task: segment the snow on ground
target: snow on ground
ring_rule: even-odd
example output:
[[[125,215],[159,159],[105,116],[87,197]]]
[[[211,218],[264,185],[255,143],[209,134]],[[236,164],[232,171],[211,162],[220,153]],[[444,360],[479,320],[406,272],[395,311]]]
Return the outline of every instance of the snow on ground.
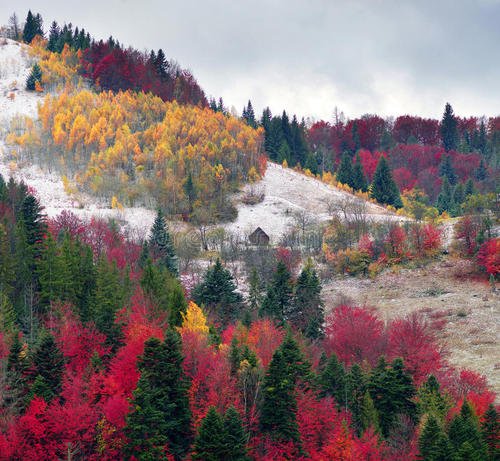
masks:
[[[265,194],[264,200],[260,203],[253,205],[238,204],[238,216],[235,222],[225,225],[226,230],[242,235],[248,235],[260,226],[271,238],[274,244],[294,221],[294,215],[298,212],[305,213],[314,220],[321,222],[332,218],[332,214],[328,211],[329,203],[339,203],[346,200],[352,200],[353,196],[337,188],[328,185],[314,178],[306,176],[295,171],[268,161],[266,175],[257,185]],[[370,218],[375,220],[386,219],[402,220],[401,216],[395,216],[382,207],[371,203],[366,203],[366,211]]]
[[[0,38],[0,126],[5,128],[7,123],[16,115],[36,116],[37,108],[37,103],[43,98],[38,93],[25,91],[26,80],[30,72],[34,60],[29,55],[27,46],[11,40]]]
[[[154,217],[154,211],[143,208],[125,208],[121,210],[111,209],[109,204],[84,194],[78,194],[77,198],[67,195],[59,174],[46,172],[35,165],[18,165],[14,169],[9,164],[3,139],[8,131],[10,121],[16,115],[26,115],[37,119],[37,104],[43,98],[38,93],[25,91],[25,82],[34,61],[29,55],[27,46],[8,39],[0,39],[0,173],[6,178],[12,175],[16,180],[22,180],[36,191],[39,199],[49,217],[57,216],[62,210],[69,210],[87,220],[92,217],[113,218],[134,236],[143,237],[151,227]],[[275,243],[294,220],[294,215],[299,211],[316,221],[325,221],[331,217],[328,207],[328,203],[352,199],[351,195],[293,170],[284,168],[273,163],[268,163],[266,175],[258,185],[265,191],[264,201],[253,206],[238,204],[238,216],[235,222],[225,225],[226,230],[247,237],[258,226],[262,227]],[[389,213],[382,207],[368,203],[367,212],[372,219],[402,219]]]

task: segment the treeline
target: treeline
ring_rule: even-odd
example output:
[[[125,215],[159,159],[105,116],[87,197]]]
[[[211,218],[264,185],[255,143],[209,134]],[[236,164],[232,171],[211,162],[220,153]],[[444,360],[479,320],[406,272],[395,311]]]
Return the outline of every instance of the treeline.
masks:
[[[9,135],[8,142],[17,146],[19,160],[27,159],[59,169],[61,173],[75,179],[76,185],[86,191],[110,200],[114,197],[128,206],[139,203],[154,207],[160,206],[166,213],[202,222],[210,222],[231,219],[235,214],[234,206],[228,201],[228,194],[236,189],[241,182],[255,181],[264,174],[266,164],[262,149],[261,133],[235,118],[203,108],[164,102],[151,94],[127,92],[114,94],[110,92],[95,93],[85,90],[75,93],[47,97],[39,109],[40,124],[29,123]]]
[[[54,20],[50,28],[45,46],[47,50],[56,53],[62,53],[66,46],[78,54],[78,71],[83,77],[90,79],[96,89],[106,91],[111,90],[115,92],[129,90],[150,92],[166,101],[176,101],[181,104],[189,104],[205,107],[208,103],[203,91],[192,74],[187,70],[182,68],[172,59],[168,59],[162,49],[144,53],[130,47],[126,48],[111,36],[106,40],[97,40],[82,28],[74,27],[71,23],[61,26]],[[22,39],[27,43],[31,43],[36,36],[44,37],[43,20],[40,14],[33,15],[30,9],[23,30]],[[20,30],[15,14],[11,19],[16,25],[12,25],[11,30]],[[21,39],[20,34],[16,32],[16,39]]]
[[[262,281],[255,270],[248,274],[249,295],[242,297],[230,272],[219,261],[207,270],[200,283],[191,290],[192,303],[178,280],[178,263],[171,235],[160,211],[147,239],[141,245],[128,241],[112,224],[96,220],[86,224],[67,211],[53,220],[47,220],[35,196],[22,184],[1,179],[0,184],[0,356],[0,459],[58,459],[76,456],[91,460],[144,459],[284,460],[289,459],[403,460],[436,460],[436,455],[455,460],[497,460],[499,423],[493,392],[489,391],[484,378],[469,371],[452,369],[446,362],[436,339],[436,327],[418,313],[386,324],[369,308],[341,305],[325,317],[320,295],[321,285],[312,263],[308,263],[296,274],[278,252],[272,277]]]

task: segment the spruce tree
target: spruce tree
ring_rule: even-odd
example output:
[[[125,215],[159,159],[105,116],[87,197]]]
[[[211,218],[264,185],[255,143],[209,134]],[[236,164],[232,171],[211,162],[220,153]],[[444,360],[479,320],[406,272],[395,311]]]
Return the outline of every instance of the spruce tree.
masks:
[[[359,421],[360,425],[360,434],[364,433],[367,429],[372,428],[376,433],[380,433],[380,427],[379,416],[372,399],[368,391],[366,391],[363,397]]]
[[[206,461],[223,461],[226,454],[224,426],[222,417],[217,411],[215,407],[211,406],[202,421],[194,442],[194,452],[191,457],[193,460]]]
[[[53,336],[46,331],[42,331],[37,345],[33,354],[32,360],[34,369],[33,374],[34,378],[40,376],[39,383],[41,385],[43,379],[44,396],[50,400],[59,394],[61,390],[63,370],[64,370],[64,357],[56,344]]]
[[[321,391],[322,395],[328,395],[334,398],[338,408],[341,409],[345,406],[347,378],[345,369],[342,363],[340,363],[336,354],[332,353],[330,357],[327,359],[326,363],[319,376],[319,383],[321,387]]]
[[[259,314],[276,320],[282,322],[285,320],[285,314],[289,309],[291,305],[293,291],[290,272],[286,266],[282,261],[279,261],[270,284],[269,284],[266,295],[263,301]]]
[[[39,14],[35,15],[32,14],[31,10],[29,10],[27,16],[25,24],[23,31],[23,39],[25,43],[31,43],[34,38],[37,34],[39,35],[43,35],[43,31],[41,29],[42,24],[41,23],[41,18]]]
[[[423,461],[455,461],[453,454],[453,449],[447,437],[436,418],[432,414],[426,421],[418,442],[420,458]]]
[[[141,375],[133,395],[131,412],[128,416],[125,430],[128,440],[125,453],[128,458],[132,456],[139,460],[166,459],[164,448],[168,446],[168,451],[178,460],[183,459],[187,452],[192,439],[191,416],[188,395],[189,384],[184,374],[182,366],[183,359],[179,334],[172,329],[168,329],[163,343],[154,337],[146,341],[143,354],[138,363],[138,367]]]
[[[178,259],[175,253],[174,245],[162,212],[159,208],[153,225],[148,243],[150,251],[157,264],[169,270],[174,276],[178,276]]]
[[[49,38],[47,46],[48,51],[56,52],[57,50],[57,43],[59,39],[60,33],[60,29],[57,22],[53,20],[49,33]]]
[[[231,405],[226,411],[224,415],[223,423],[225,439],[225,456],[222,460],[233,461],[249,461],[250,459],[248,455],[247,445],[249,436],[243,426],[242,420],[237,410]]]
[[[193,209],[193,205],[196,199],[197,194],[196,191],[191,172],[189,172],[186,180],[183,186],[184,192],[188,201],[189,214],[190,213],[192,213]]]
[[[451,443],[456,451],[463,449],[468,452],[468,447],[464,448],[464,444],[470,445],[474,451],[479,457],[478,459],[487,459],[487,446],[482,437],[477,417],[469,402],[465,400],[462,406],[460,413],[453,418],[449,426],[449,430],[448,432]]]
[[[303,383],[307,383],[312,381],[311,367],[309,362],[307,361],[299,347],[290,330],[288,330],[282,343],[278,348],[282,354],[284,362],[286,363],[288,370],[288,374],[290,379],[293,383],[297,383],[299,380]]]
[[[255,117],[255,113],[252,105],[250,99],[247,106],[243,109],[243,118],[246,122],[247,124],[253,128],[257,128],[257,123]]]
[[[300,435],[296,418],[297,404],[295,396],[295,386],[293,380],[290,379],[288,366],[284,359],[282,352],[278,349],[274,353],[264,380],[263,388],[262,392],[263,396],[260,420],[260,428],[263,433],[268,434],[274,439],[285,442],[289,442],[300,443]]]
[[[321,284],[310,259],[301,272],[297,280],[292,303],[286,314],[287,319],[307,337],[314,340],[320,338],[323,334],[324,312],[324,306],[321,297]]]
[[[217,259],[216,263],[206,271],[203,281],[194,288],[191,294],[193,299],[196,303],[205,307],[207,311],[216,317],[221,323],[223,327],[238,318],[242,305],[242,295],[236,291],[236,286],[233,278],[230,272],[222,266],[220,259]]]
[[[418,390],[417,395],[417,405],[420,414],[427,414],[436,417],[439,421],[443,421],[451,407],[451,402],[449,396],[440,394],[440,386],[436,378],[432,375],[430,375],[426,382],[424,382]]]
[[[343,399],[339,402],[342,408],[350,410],[353,418],[353,425],[357,433],[361,434],[363,427],[362,421],[364,396],[367,390],[366,378],[359,364],[355,363],[352,366],[349,372],[346,376],[346,380],[345,393]]]
[[[455,207],[453,190],[447,177],[443,176],[441,191],[437,199],[436,204],[437,210],[441,213],[445,211],[451,214]]]
[[[20,341],[19,334],[15,333],[13,339],[7,359],[7,364],[5,374],[5,391],[3,401],[4,406],[10,409],[11,413],[18,414],[25,408],[25,399],[29,391],[28,372],[31,364],[30,361],[31,357],[26,354],[26,345]]]
[[[391,205],[397,208],[401,208],[402,204],[398,188],[394,180],[385,156],[380,156],[371,186],[371,196],[376,199],[379,203]]]
[[[359,190],[363,192],[366,192],[368,188],[367,180],[366,179],[361,162],[359,152],[356,156],[356,161],[352,173],[352,179],[351,183],[354,190]]]
[[[490,404],[484,415],[481,425],[481,431],[483,440],[487,446],[488,456],[488,461],[500,461],[500,421],[499,416],[493,404]]]
[[[257,270],[253,268],[250,274],[249,281],[249,292],[247,301],[251,312],[256,312],[261,303],[262,298],[261,289],[261,285],[259,277]]]
[[[385,361],[381,361],[373,371],[369,384],[369,391],[380,417],[380,423],[382,434],[387,438],[398,415],[405,415],[414,421],[416,418],[416,406],[413,400],[415,393],[415,388],[411,376],[405,371],[402,359],[398,358],[392,362],[390,367],[386,366]]]
[[[488,176],[488,172],[483,158],[481,158],[480,163],[478,167],[475,171],[474,174],[475,178],[479,181],[484,181]]]
[[[451,185],[455,185],[457,181],[457,177],[452,164],[451,155],[443,155],[441,162],[439,166],[439,175],[442,177],[446,177]]]
[[[465,184],[464,197],[466,200],[471,194],[472,196],[475,192],[475,189],[473,181],[470,177]]]
[[[455,150],[457,146],[458,142],[458,137],[457,120],[454,115],[453,110],[450,104],[446,103],[444,112],[441,124],[440,130],[443,146],[447,152],[451,150]]]
[[[352,160],[350,156],[346,153],[344,153],[341,159],[339,167],[336,173],[336,179],[339,183],[347,185],[352,187],[353,183],[353,175]]]

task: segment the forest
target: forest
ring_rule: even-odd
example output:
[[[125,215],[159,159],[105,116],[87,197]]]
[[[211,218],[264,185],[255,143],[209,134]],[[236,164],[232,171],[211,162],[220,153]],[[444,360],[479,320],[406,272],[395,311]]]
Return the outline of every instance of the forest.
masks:
[[[25,88],[42,96],[37,118],[17,117],[12,120],[6,140],[10,162],[21,167],[32,162],[61,174],[67,187],[97,196],[114,208],[142,205],[156,211],[154,223],[142,239],[125,233],[116,221],[96,218],[85,220],[67,210],[49,219],[34,189],[15,179],[0,176],[0,460],[186,460],[499,461],[500,420],[497,396],[482,374],[452,364],[440,338],[447,319],[418,311],[390,319],[370,305],[353,303],[346,297],[334,306],[323,302],[324,274],[373,280],[383,271],[422,267],[443,257],[443,222],[455,216],[452,252],[472,265],[480,282],[494,285],[500,273],[500,239],[496,236],[500,139],[500,118],[459,118],[447,103],[441,121],[406,115],[389,120],[372,114],[351,120],[336,112],[334,121],[307,121],[285,111],[275,116],[267,107],[259,120],[250,100],[240,116],[227,110],[221,98],[207,97],[192,75],[160,50],[143,52],[122,46],[116,39],[96,40],[84,29],[54,22],[45,35],[41,15],[29,12],[23,28],[10,25],[9,37],[29,44],[33,64]],[[314,230],[301,215],[294,216],[299,225],[276,244],[260,248],[236,243],[214,225],[236,219],[234,194],[264,178],[268,161],[276,162],[349,192],[351,198],[331,209],[331,220]],[[370,221],[365,216],[369,201],[381,204],[405,220]],[[202,241],[180,241],[170,225],[183,220],[198,230]],[[197,279],[186,279],[185,269],[196,257],[202,261]],[[239,284],[230,268],[237,266],[244,279]],[[207,238],[205,226],[215,226]]]

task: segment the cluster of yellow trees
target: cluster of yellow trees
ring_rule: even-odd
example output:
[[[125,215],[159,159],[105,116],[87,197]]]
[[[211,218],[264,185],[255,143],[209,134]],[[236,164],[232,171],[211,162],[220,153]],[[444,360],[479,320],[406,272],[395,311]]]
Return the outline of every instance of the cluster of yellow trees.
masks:
[[[65,91],[58,95],[48,95],[39,107],[39,122],[28,121],[11,132],[8,141],[15,147],[17,154],[56,169],[73,180],[79,189],[109,199],[114,196],[127,205],[142,204],[161,207],[169,214],[179,214],[211,220],[228,218],[228,193],[236,189],[241,182],[256,180],[264,173],[262,131],[253,129],[240,120],[209,109],[166,102],[150,94],[130,92],[102,92],[98,94],[88,90]]]

